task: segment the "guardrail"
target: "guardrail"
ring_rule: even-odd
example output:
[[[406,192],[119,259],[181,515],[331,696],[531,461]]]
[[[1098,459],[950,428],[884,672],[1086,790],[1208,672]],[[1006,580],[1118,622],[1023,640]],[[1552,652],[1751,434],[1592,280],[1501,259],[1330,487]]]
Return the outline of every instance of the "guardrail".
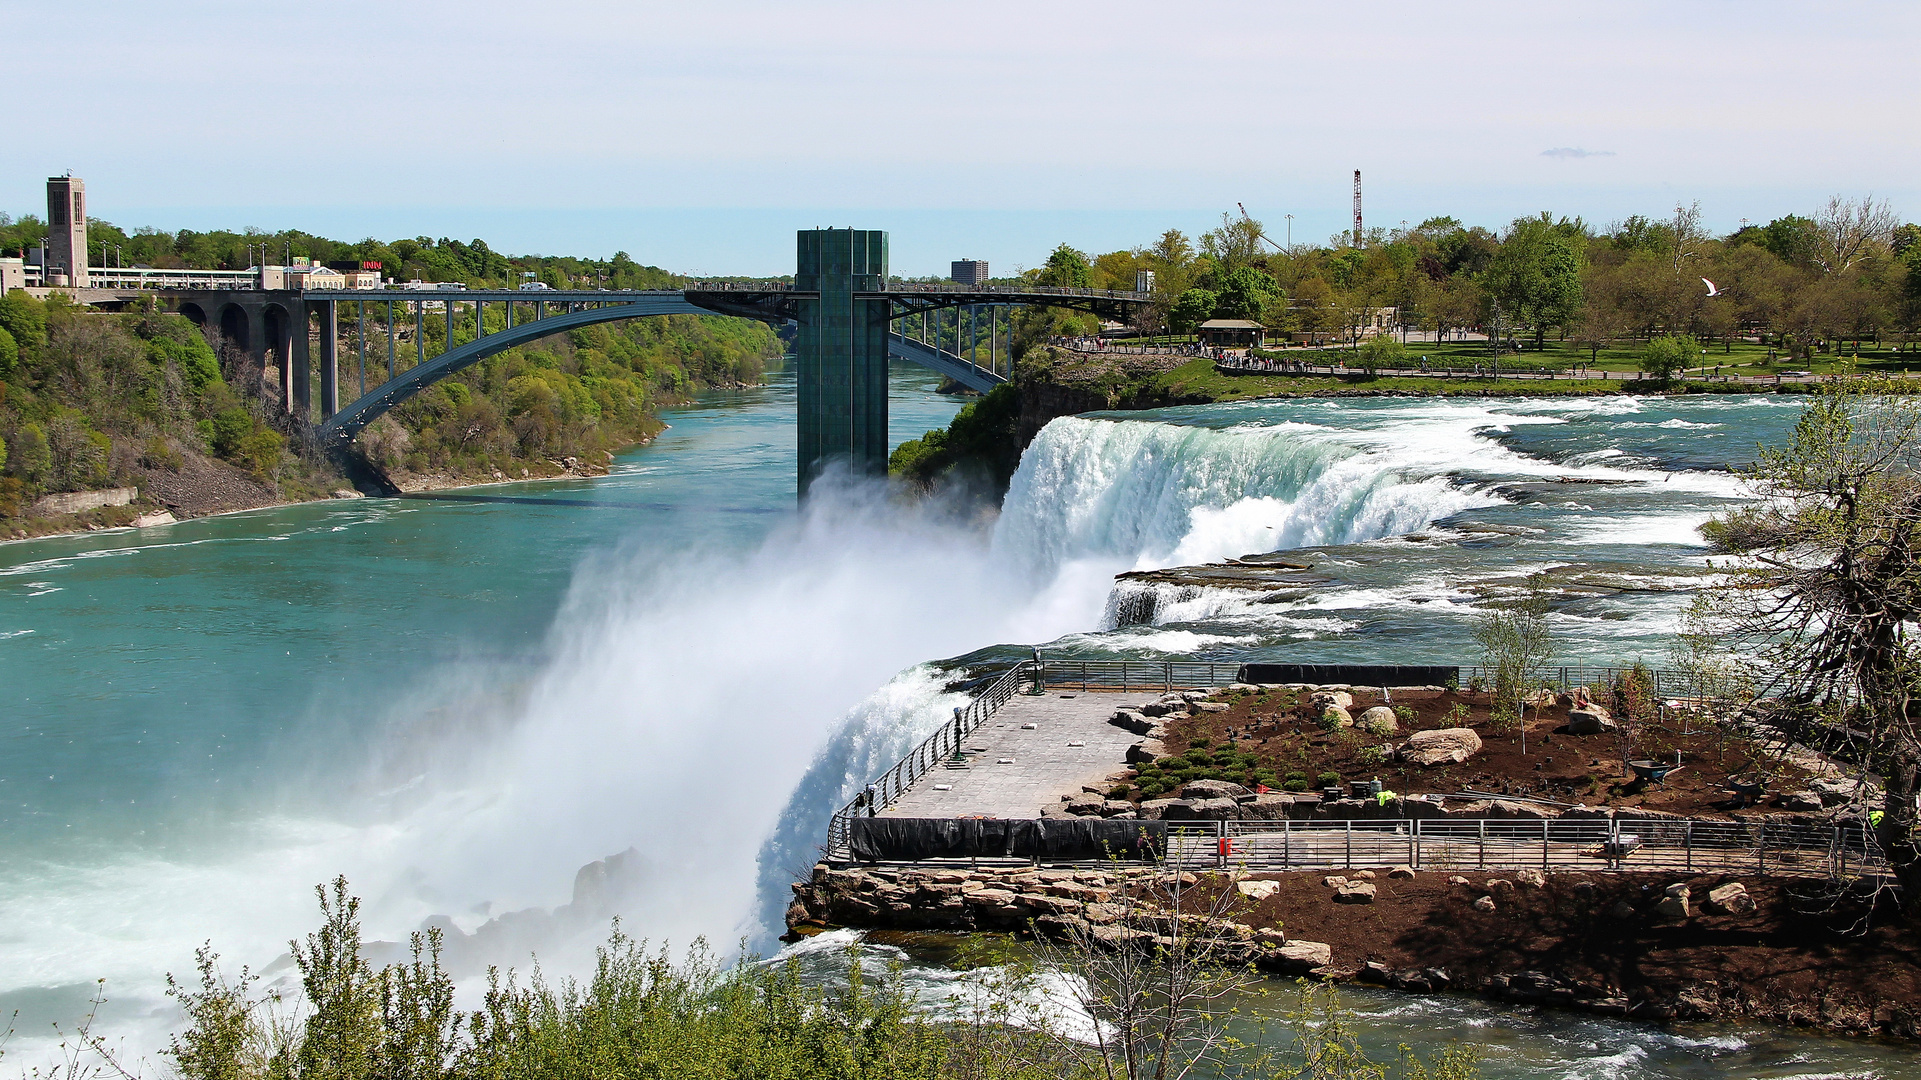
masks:
[[[834,852],[846,852],[848,845],[847,819],[859,813],[875,814],[898,799],[918,779],[958,752],[963,741],[1036,676],[1038,665],[1033,661],[1023,661],[1010,668],[965,706],[956,708],[951,722],[946,723],[901,759],[895,766],[868,785],[866,789],[834,814],[830,822],[827,848]]]
[[[1871,832],[1859,823],[1768,823],[1680,818],[1601,818],[1563,819],[1418,818],[1373,820],[1170,822],[1165,862],[1186,869],[1332,870],[1405,866],[1419,870],[1604,870],[1840,877],[1887,875],[1890,865]]]
[[[1158,689],[1164,692],[1180,688],[1195,688],[1217,686],[1239,681],[1243,665],[1237,662],[1174,661],[1119,661],[1045,659],[1041,666],[1043,685],[1089,689],[1129,690],[1138,689]]]

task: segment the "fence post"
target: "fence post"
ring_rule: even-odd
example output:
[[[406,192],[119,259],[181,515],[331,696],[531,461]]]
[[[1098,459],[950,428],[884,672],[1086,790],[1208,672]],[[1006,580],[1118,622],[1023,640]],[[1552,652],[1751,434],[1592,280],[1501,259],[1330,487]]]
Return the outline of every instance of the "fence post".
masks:
[[[1684,843],[1686,859],[1686,868],[1689,873],[1693,872],[1692,855],[1692,833],[1693,819],[1689,818],[1685,823],[1684,830]]]
[[[1765,874],[1765,856],[1767,829],[1765,824],[1758,825],[1759,833],[1759,842],[1757,846],[1757,874]]]
[[[1345,868],[1352,869],[1352,853],[1353,819],[1348,819],[1345,824]]]
[[[1290,867],[1291,863],[1291,820],[1283,818],[1283,857],[1282,861],[1284,869]]]
[[[1549,867],[1549,820],[1545,818],[1542,821],[1542,867],[1544,874]]]
[[[1419,832],[1420,826],[1420,819],[1409,819],[1409,865],[1411,869],[1419,869],[1420,863]]]
[[[1479,821],[1479,854],[1478,859],[1479,869],[1483,870],[1487,869],[1486,847],[1487,819],[1483,817]]]
[[[1842,880],[1846,879],[1846,849],[1845,836],[1840,825],[1836,824],[1832,828],[1834,840],[1833,841],[1838,850],[1838,861],[1839,865],[1838,878]]]

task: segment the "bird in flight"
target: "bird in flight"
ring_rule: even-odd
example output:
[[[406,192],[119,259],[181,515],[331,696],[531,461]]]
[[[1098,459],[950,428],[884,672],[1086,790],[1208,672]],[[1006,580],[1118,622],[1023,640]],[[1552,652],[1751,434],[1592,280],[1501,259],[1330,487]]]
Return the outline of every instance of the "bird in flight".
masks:
[[[1708,288],[1707,296],[1712,298],[1723,294],[1712,281],[1703,277],[1701,279]]]

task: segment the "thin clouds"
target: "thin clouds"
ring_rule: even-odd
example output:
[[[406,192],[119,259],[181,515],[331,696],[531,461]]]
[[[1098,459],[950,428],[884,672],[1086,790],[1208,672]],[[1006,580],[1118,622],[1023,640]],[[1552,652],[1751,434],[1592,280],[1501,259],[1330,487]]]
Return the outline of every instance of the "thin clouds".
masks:
[[[1617,156],[1614,151],[1604,150],[1591,150],[1573,147],[1557,147],[1542,151],[1540,156],[1561,159],[1582,159],[1594,157],[1612,157]]]

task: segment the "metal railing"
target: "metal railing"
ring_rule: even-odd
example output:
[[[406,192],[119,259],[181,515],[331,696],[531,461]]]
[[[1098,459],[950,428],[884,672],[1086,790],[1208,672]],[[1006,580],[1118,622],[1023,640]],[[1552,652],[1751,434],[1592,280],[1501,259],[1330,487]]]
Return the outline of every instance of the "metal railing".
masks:
[[[848,844],[848,819],[857,814],[875,814],[899,799],[914,782],[942,763],[956,756],[965,740],[1036,676],[1037,666],[1034,661],[1023,661],[1015,665],[989,685],[966,706],[956,708],[953,717],[834,814],[830,822],[827,846],[830,851],[845,852]]]
[[[1712,676],[1681,670],[1641,667],[1637,673],[1648,676],[1654,697],[1665,699],[1715,699],[1740,696],[1737,684],[1742,681],[1732,675]],[[1544,686],[1564,692],[1576,687],[1595,688],[1610,688],[1637,674],[1634,666],[1594,666],[1575,664],[1571,665],[1547,665],[1530,671],[1522,682],[1523,688],[1530,690]],[[1485,688],[1493,684],[1496,675],[1492,669],[1478,665],[1462,666],[1460,676],[1462,689],[1478,684]]]
[[[1045,686],[1109,690],[1158,689],[1164,692],[1182,688],[1198,688],[1218,686],[1239,681],[1243,664],[1236,662],[1045,659],[1042,664],[1042,679]]]
[[[1858,822],[1763,823],[1685,818],[1599,818],[1563,819],[1419,818],[1415,819],[1191,822],[1169,823],[1166,862],[1187,869],[1335,870],[1406,866],[1416,870],[1543,871],[1611,870],[1640,872],[1713,873],[1842,878],[1887,875],[1890,865],[1871,832]]]

